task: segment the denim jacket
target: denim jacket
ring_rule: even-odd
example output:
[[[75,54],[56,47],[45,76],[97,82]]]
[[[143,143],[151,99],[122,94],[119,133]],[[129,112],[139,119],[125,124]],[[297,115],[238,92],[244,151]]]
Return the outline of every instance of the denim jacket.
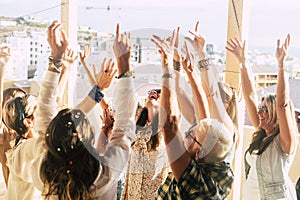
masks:
[[[257,175],[260,194],[260,199],[265,200],[274,200],[283,199],[292,200],[297,199],[295,190],[294,186],[289,177],[288,174],[289,171],[294,158],[295,154],[289,155],[285,154],[281,149],[279,139],[279,133],[262,154],[257,156],[256,165]],[[249,164],[246,162],[246,176],[247,176],[250,168]]]

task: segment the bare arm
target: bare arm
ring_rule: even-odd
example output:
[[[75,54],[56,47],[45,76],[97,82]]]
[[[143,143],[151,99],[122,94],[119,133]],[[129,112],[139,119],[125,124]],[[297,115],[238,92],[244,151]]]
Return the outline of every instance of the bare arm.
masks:
[[[84,48],[84,52],[82,53],[80,53],[80,61],[82,64],[84,68],[84,70],[85,70],[89,81],[92,86],[95,84],[96,84],[96,82],[95,78],[92,74],[88,68],[87,63],[86,65],[86,60],[89,56],[91,53],[90,47],[86,46]]]
[[[295,152],[296,144],[296,125],[294,115],[292,107],[293,107],[289,97],[289,79],[288,75],[287,70],[284,65],[284,60],[286,57],[287,50],[289,46],[290,40],[290,35],[288,34],[283,45],[280,47],[280,40],[277,41],[276,57],[278,62],[278,82],[276,96],[276,108],[279,126],[280,132],[279,136],[281,149],[287,154],[291,154]]]
[[[64,52],[64,56],[63,60],[65,61],[63,64],[61,72],[59,79],[58,86],[57,103],[60,106],[62,99],[63,93],[64,93],[67,81],[70,76],[72,69],[76,60],[78,56],[75,54],[73,49],[67,49],[65,53]]]
[[[174,112],[172,102],[172,93],[170,90],[170,76],[168,76],[169,72],[169,65],[168,58],[167,54],[164,49],[160,44],[161,39],[156,35],[152,40],[156,45],[158,47],[162,57],[163,78],[162,79],[162,88],[159,113],[160,119],[163,119],[165,123],[163,125],[163,135],[166,146],[167,153],[170,165],[175,178],[178,181],[190,162],[191,158],[184,147],[183,140],[178,130],[178,120],[177,116],[174,116],[173,113]]]
[[[187,96],[186,92],[182,89],[180,81],[181,78],[180,71],[175,71],[175,87],[177,98],[178,103],[180,111],[186,120],[191,124],[193,124],[195,121],[196,120],[194,107],[192,102],[188,96]]]
[[[198,122],[202,119],[211,117],[210,116],[210,115],[208,107],[208,102],[204,91],[202,87],[198,84],[196,80],[196,76],[194,70],[193,61],[193,57],[191,53],[189,51],[187,47],[187,44],[185,43],[186,54],[186,58],[182,58],[182,64],[184,69],[187,74],[193,93],[194,106],[196,113],[196,118]]]
[[[179,33],[180,27],[177,27],[179,28],[173,30],[174,43],[173,63],[173,66],[175,74],[175,87],[178,105],[180,111],[186,120],[191,124],[193,124],[196,120],[194,108],[192,101],[189,98],[186,93],[181,86],[181,62],[181,58],[178,51],[179,43]]]
[[[255,91],[254,81],[250,77],[250,70],[248,66],[247,65],[245,48],[246,44],[245,40],[242,44],[237,38],[233,39],[230,39],[227,43],[226,49],[230,52],[234,54],[238,60],[240,64],[241,79],[243,95],[245,100],[246,107],[252,123],[255,128],[259,128],[259,117],[257,113],[258,100]]]
[[[53,61],[49,63],[48,70],[46,75],[43,81],[38,99],[38,104],[37,109],[34,114],[34,118],[36,119],[34,123],[34,128],[40,135],[45,134],[47,128],[51,120],[53,119],[57,112],[57,106],[56,102],[58,82],[59,77],[62,65],[62,61],[63,55],[66,50],[68,46],[68,41],[66,35],[64,31],[60,31],[61,38],[57,38],[57,34],[62,24],[57,22],[53,22],[48,28],[48,35],[47,39],[51,50],[51,56],[53,59]]]
[[[229,130],[232,134],[234,131],[233,125],[232,121],[227,113],[222,101],[217,82],[213,73],[209,62],[205,62],[205,64],[201,64],[200,69],[201,77],[201,81],[203,89],[205,92],[208,99],[209,109],[210,113],[210,117],[216,119],[221,122],[225,124],[225,125]],[[192,38],[186,37],[185,39],[191,43],[198,55],[200,63],[206,59],[208,59],[206,53],[205,47],[206,41],[204,37],[199,34],[198,33],[198,28],[199,22],[197,22],[195,27],[195,31],[190,31],[188,32],[194,36],[193,40]]]

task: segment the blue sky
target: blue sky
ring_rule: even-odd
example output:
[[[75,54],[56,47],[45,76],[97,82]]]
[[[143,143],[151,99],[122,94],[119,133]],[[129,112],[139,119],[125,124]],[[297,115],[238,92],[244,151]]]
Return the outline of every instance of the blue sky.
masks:
[[[115,24],[120,21],[123,29],[127,31],[146,28],[155,28],[171,30],[178,26],[182,27],[181,34],[188,34],[188,30],[193,29],[196,21],[200,20],[200,31],[206,38],[208,42],[217,44],[220,49],[224,48],[226,42],[228,2],[232,0],[187,0],[183,1],[165,0],[82,0],[78,0],[78,25],[88,26],[100,31],[105,31],[114,32]],[[245,0],[244,2],[248,4],[247,10],[250,14],[248,26],[249,30],[248,35],[248,39],[249,47],[257,46],[275,48],[277,38],[284,38],[287,33],[291,33],[292,38],[291,45],[300,49],[300,0]],[[52,7],[61,3],[61,0],[0,0],[0,15],[16,17],[32,13]],[[59,7],[40,13],[36,15],[51,19],[60,19],[60,8]],[[112,8],[109,12],[105,9],[108,5]],[[89,10],[85,8],[89,6],[95,8]]]

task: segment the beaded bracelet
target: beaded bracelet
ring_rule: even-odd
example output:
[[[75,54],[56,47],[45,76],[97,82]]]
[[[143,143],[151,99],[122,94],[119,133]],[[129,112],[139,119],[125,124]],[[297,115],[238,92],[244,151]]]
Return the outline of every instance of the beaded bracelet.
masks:
[[[175,60],[174,58],[173,61],[173,66],[174,70],[179,71],[180,71],[181,67],[180,62]]]
[[[96,102],[98,103],[103,99],[104,95],[101,91],[101,90],[96,84],[91,90],[88,95],[89,96]]]
[[[203,59],[198,62],[198,66],[200,71],[208,70],[209,68],[209,66],[211,63],[209,58],[205,58],[207,59]]]

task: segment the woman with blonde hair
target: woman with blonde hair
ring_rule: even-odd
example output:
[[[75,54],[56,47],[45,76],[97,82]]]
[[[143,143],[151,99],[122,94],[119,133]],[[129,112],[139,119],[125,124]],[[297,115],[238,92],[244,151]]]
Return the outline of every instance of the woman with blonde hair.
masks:
[[[284,62],[287,55],[287,51],[290,43],[290,37],[289,33],[281,46],[279,38],[277,42],[276,55],[278,66],[278,79],[276,95],[270,94],[264,96],[259,104],[255,93],[254,82],[250,77],[250,69],[247,64],[246,57],[246,43],[241,41],[236,38],[227,41],[226,49],[235,55],[240,64],[240,68],[243,94],[248,112],[252,123],[256,130],[253,134],[251,143],[245,154],[246,167],[246,175],[247,179],[243,188],[243,199],[297,199],[294,186],[288,175],[289,170],[295,155],[297,144],[296,136],[297,130],[293,105],[289,97],[289,91],[288,70]]]

